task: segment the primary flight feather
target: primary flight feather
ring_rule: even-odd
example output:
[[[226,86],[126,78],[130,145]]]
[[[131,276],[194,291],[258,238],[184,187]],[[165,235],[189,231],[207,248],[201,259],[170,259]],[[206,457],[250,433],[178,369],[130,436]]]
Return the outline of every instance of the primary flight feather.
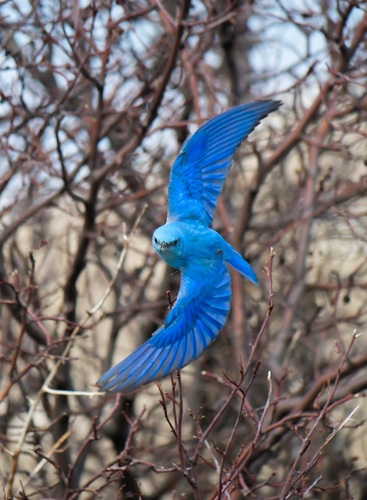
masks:
[[[143,344],[124,360],[106,372],[96,383],[102,390],[127,393],[182,368],[201,354],[217,336],[226,322],[230,306],[231,290],[227,263],[252,282],[257,284],[257,278],[250,265],[215,231],[211,229],[212,219],[223,184],[230,168],[235,151],[262,119],[281,105],[281,101],[265,100],[235,107],[215,117],[202,126],[183,146],[173,165],[168,190],[168,214],[166,224],[155,231],[152,240],[155,251],[170,265],[181,272],[181,282],[177,300],[160,328]]]

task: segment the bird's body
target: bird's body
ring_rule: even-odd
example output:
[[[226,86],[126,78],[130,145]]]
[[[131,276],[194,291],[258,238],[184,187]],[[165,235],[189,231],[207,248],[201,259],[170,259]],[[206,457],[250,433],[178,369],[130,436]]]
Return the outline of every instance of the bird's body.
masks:
[[[236,269],[251,281],[258,285],[257,278],[250,265],[215,231],[209,227],[197,221],[189,221],[168,222],[154,232],[152,240],[153,246],[158,255],[168,264],[177,270],[182,269],[184,272],[195,267],[200,268],[200,272],[196,277],[200,276],[218,262],[223,262],[227,263]]]
[[[259,101],[236,107],[212,119],[199,129],[184,145],[172,168],[168,194],[168,212],[167,223],[154,232],[152,240],[155,251],[172,267],[181,271],[181,283],[176,303],[167,316],[163,326],[156,331],[153,336],[123,361],[105,373],[97,383],[104,390],[128,392],[181,368],[200,355],[216,337],[226,321],[229,312],[231,292],[229,275],[226,263],[257,285],[257,278],[251,266],[210,226],[221,189],[231,165],[235,150],[262,118],[279,107],[279,101]]]

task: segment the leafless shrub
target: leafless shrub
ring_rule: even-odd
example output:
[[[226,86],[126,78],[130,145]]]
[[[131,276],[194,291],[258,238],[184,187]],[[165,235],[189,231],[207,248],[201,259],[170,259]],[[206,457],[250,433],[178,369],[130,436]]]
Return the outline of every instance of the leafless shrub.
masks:
[[[78,2],[19,2],[3,1],[1,14],[0,107],[1,118],[0,199],[1,380],[0,393],[1,482],[5,498],[173,498],[184,494],[193,498],[366,498],[367,483],[365,446],[364,397],[367,384],[366,305],[366,223],[367,15],[364,2],[351,0],[320,2],[239,1],[109,1],[80,6]],[[228,323],[215,344],[182,373],[131,396],[100,396],[92,388],[101,373],[146,339],[161,323],[167,311],[167,289],[175,297],[180,281],[153,253],[149,235],[165,220],[165,196],[171,163],[188,134],[206,119],[238,103],[273,95],[286,103],[255,132],[238,153],[218,207],[214,227],[249,259],[261,280],[258,290],[232,273],[232,310]]]

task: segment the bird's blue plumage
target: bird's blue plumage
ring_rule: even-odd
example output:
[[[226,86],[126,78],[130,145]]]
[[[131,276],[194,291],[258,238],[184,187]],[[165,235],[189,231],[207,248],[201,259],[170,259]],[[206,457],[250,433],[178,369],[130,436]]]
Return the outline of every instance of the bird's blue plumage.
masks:
[[[250,265],[216,232],[210,228],[217,201],[237,147],[266,115],[280,106],[281,102],[268,100],[235,107],[207,122],[185,143],[172,168],[168,192],[168,212],[167,223],[154,232],[152,242],[157,253],[171,266],[181,271],[181,284],[176,303],[168,314],[164,323],[149,339],[124,360],[106,372],[97,383],[104,391],[128,393],[143,385],[163,377],[184,366],[199,356],[217,336],[226,321],[230,306],[231,289],[227,263],[256,285],[258,280]]]
[[[220,192],[230,168],[235,151],[248,135],[259,123],[262,118],[279,107],[280,101],[266,100],[238,106],[223,113],[210,120],[205,124],[185,143],[173,165],[168,192],[168,221],[172,221],[193,218],[201,221],[205,224],[211,223]]]
[[[121,363],[104,374],[98,382],[106,390],[129,392],[143,384],[164,376],[196,359],[216,337],[226,321],[230,305],[230,280],[228,271],[222,260],[218,258],[212,265],[210,271],[203,276],[200,286],[196,286],[196,278],[190,276],[190,272],[182,275],[182,284],[175,305],[166,318],[164,325],[156,331],[154,335]],[[201,264],[193,262],[191,271],[194,275],[201,270]]]

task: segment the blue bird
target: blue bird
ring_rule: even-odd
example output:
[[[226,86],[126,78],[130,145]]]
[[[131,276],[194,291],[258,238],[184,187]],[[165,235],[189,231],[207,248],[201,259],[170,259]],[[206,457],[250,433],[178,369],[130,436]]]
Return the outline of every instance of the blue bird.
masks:
[[[264,100],[235,107],[215,117],[202,126],[183,146],[172,167],[168,191],[168,214],[166,224],[155,230],[152,239],[153,248],[163,260],[174,268],[181,271],[180,289],[174,306],[169,312],[164,323],[151,337],[124,360],[106,372],[97,382],[101,390],[127,393],[182,368],[201,354],[215,339],[226,322],[230,307],[231,290],[230,279],[226,263],[255,284],[259,283],[251,267],[211,226],[214,213],[223,184],[230,169],[234,153],[241,143],[262,119],[281,105],[280,101]]]

